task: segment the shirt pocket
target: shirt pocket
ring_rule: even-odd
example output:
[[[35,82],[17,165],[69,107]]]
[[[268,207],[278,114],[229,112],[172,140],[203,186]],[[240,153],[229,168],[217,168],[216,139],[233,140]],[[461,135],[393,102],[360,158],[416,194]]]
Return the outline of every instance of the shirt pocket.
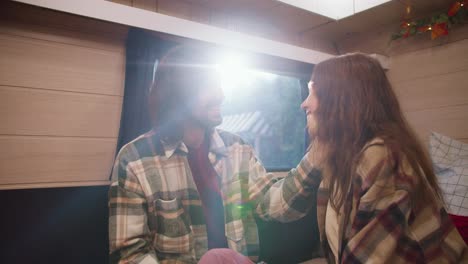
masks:
[[[193,238],[189,218],[182,205],[179,199],[175,198],[171,200],[165,200],[159,199],[155,200],[155,204],[156,224],[157,228],[156,232],[154,245],[157,250],[161,252],[172,253],[189,253],[193,246]]]
[[[234,179],[231,181],[225,182],[222,187],[222,191],[224,196],[225,218],[226,225],[225,226],[225,233],[229,248],[241,253],[246,254],[246,239],[245,235],[244,222],[251,212],[250,203],[244,199],[247,199],[241,195],[244,190],[245,192],[245,186],[242,186],[242,179]]]
[[[237,220],[226,224],[226,228],[225,233],[227,240],[229,248],[233,249],[238,252],[245,254],[246,252],[246,242],[245,238],[243,222],[241,220]]]

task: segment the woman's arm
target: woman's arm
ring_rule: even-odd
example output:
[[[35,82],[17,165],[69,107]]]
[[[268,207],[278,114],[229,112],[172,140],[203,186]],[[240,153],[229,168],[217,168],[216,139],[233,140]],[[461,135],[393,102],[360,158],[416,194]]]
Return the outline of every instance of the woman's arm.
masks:
[[[272,181],[268,176],[260,177],[256,177],[256,184],[252,185],[249,191],[252,196],[259,196],[258,203],[256,211],[259,216],[267,220],[272,219],[283,222],[290,222],[299,219],[307,214],[308,210],[316,203],[316,192],[321,181],[321,171],[317,165],[317,155],[313,152],[309,151],[304,157],[296,168],[291,170],[285,178],[277,181]],[[259,166],[254,163],[252,167],[255,168]],[[270,185],[265,183],[271,183]]]

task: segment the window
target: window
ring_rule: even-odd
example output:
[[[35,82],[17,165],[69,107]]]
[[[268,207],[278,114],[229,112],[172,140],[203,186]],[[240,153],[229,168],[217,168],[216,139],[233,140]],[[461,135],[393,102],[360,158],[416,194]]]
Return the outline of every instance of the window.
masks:
[[[306,123],[305,112],[299,107],[302,100],[302,88],[300,80],[290,77],[252,70],[234,70],[230,69],[223,75],[223,87],[225,94],[225,102],[222,109],[224,119],[219,128],[238,134],[255,148],[258,156],[266,168],[271,171],[286,170],[297,166],[303,156],[305,148],[305,129]]]

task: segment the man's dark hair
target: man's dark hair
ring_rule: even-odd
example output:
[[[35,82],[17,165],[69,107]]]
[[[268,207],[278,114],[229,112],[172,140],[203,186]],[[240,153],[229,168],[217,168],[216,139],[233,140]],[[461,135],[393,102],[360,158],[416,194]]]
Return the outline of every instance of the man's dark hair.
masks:
[[[161,135],[166,140],[173,141],[182,138],[182,131],[181,127],[184,121],[190,118],[191,109],[198,95],[202,91],[215,82],[219,82],[219,75],[216,70],[213,56],[209,55],[207,47],[191,46],[182,45],[169,50],[166,54],[160,61],[157,67],[153,84],[151,88],[149,99],[149,113],[153,126]]]

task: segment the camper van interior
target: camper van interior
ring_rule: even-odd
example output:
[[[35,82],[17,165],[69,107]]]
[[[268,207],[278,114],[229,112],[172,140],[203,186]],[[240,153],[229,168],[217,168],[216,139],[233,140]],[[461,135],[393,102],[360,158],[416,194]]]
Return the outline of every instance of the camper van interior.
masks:
[[[334,1],[256,0],[9,0],[0,2],[0,198],[3,202],[1,232],[0,263],[109,263],[109,186],[116,155],[124,145],[151,129],[148,98],[159,64],[166,53],[178,45],[202,47],[215,57],[216,70],[221,77],[224,100],[222,107],[223,122],[218,128],[237,134],[251,146],[266,169],[281,179],[300,162],[310,143],[306,127],[306,112],[299,107],[309,94],[308,82],[316,64],[343,54],[358,52],[369,54],[380,62],[397,96],[406,119],[431,157],[445,200],[448,212],[460,221],[459,233],[467,232],[468,204],[468,0],[338,0]],[[304,217],[288,224],[256,218],[260,243],[260,260],[269,263],[300,263],[319,257],[320,240],[315,209]]]

